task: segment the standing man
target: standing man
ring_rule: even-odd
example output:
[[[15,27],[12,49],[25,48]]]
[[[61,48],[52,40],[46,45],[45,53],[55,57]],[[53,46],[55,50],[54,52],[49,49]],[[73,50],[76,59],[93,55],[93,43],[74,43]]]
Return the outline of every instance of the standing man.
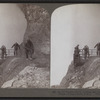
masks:
[[[84,51],[84,59],[86,60],[88,56],[88,59],[90,55],[89,52],[89,48],[86,44],[86,47],[85,45],[83,49]]]
[[[25,44],[25,50],[27,60],[28,58],[32,59],[32,55],[34,54],[34,47],[32,41],[29,39],[28,39]]]
[[[80,62],[80,51],[79,46],[78,44],[75,48],[74,53],[74,58],[73,56],[74,60],[74,66],[77,66]]]
[[[100,42],[96,44],[94,48],[98,47],[97,48],[97,56],[100,56]]]
[[[20,45],[16,42],[11,48],[15,47],[14,48],[14,56],[17,56],[18,54],[18,50],[20,49]]]
[[[7,54],[6,53],[6,47],[3,45],[2,44],[1,51],[2,52],[1,57],[2,59],[6,58]]]

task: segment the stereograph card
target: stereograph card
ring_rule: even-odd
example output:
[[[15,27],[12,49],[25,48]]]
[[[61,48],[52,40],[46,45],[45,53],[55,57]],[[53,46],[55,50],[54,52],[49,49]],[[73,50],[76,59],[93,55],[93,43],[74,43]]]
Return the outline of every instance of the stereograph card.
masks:
[[[100,97],[100,40],[100,4],[85,4],[79,3],[81,4],[65,3],[32,3],[28,2],[26,3],[0,3],[0,85],[1,89],[0,90],[0,97]]]

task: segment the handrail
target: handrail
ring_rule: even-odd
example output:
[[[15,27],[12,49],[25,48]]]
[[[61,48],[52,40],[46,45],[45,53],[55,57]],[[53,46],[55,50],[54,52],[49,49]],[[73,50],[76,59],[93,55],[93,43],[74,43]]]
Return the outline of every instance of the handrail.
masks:
[[[6,49],[6,52],[7,56],[14,56],[14,49]],[[0,57],[2,53],[1,49],[0,48]]]
[[[89,55],[92,56],[96,56],[97,54],[97,50],[95,49],[89,49]],[[83,56],[84,54],[84,50],[82,49],[80,49],[80,56]]]
[[[7,56],[14,56],[14,49],[6,49],[6,52]],[[96,56],[97,54],[97,50],[95,49],[89,49],[89,55],[92,56]],[[84,50],[82,49],[80,49],[80,56],[82,56],[83,58],[84,54]],[[0,56],[1,54],[1,48],[0,50]]]
[[[6,52],[7,56],[14,56],[14,49],[6,49]]]

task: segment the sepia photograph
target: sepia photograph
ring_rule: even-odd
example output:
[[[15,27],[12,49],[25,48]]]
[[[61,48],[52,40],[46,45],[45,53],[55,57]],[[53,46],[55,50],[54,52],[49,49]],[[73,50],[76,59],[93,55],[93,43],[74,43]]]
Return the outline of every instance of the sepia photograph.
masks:
[[[99,13],[100,8],[100,4],[72,4],[68,5],[65,5],[58,8],[54,10],[53,14],[52,12],[51,23],[51,79],[50,84],[52,88],[61,89],[100,89],[100,11]]]
[[[47,10],[37,5],[29,3],[15,3],[17,4],[11,3],[13,4],[9,3],[2,4],[1,2],[0,7],[0,87],[3,88],[49,88],[50,86],[50,16]]]
[[[71,97],[76,96],[80,97],[95,95],[100,96],[100,38],[100,4],[87,4],[55,3],[0,3],[0,92],[0,97],[6,96],[8,97],[12,96],[30,97],[32,94],[32,97]],[[95,91],[97,88],[97,92]]]

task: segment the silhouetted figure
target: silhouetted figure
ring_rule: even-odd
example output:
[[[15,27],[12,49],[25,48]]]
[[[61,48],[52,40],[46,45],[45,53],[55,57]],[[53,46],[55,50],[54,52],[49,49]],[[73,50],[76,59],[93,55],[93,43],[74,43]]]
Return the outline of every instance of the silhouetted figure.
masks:
[[[31,40],[28,39],[25,44],[25,50],[27,60],[28,58],[32,59],[32,55],[34,54],[34,46]]]
[[[97,48],[97,56],[100,56],[100,42],[96,44],[94,48],[98,47]]]
[[[74,61],[74,66],[77,66],[80,62],[80,52],[79,45],[77,45],[74,50],[74,59],[73,57]]]
[[[13,48],[14,46],[14,55],[17,56],[18,54],[18,50],[20,49],[20,45],[16,42],[12,47]]]
[[[1,50],[2,54],[1,52],[1,57],[2,59],[6,58],[7,54],[6,53],[6,47],[3,45],[2,44]]]
[[[86,44],[86,47],[85,45],[83,49],[84,51],[84,59],[86,60],[88,56],[88,59],[90,55],[89,52],[89,48]]]

